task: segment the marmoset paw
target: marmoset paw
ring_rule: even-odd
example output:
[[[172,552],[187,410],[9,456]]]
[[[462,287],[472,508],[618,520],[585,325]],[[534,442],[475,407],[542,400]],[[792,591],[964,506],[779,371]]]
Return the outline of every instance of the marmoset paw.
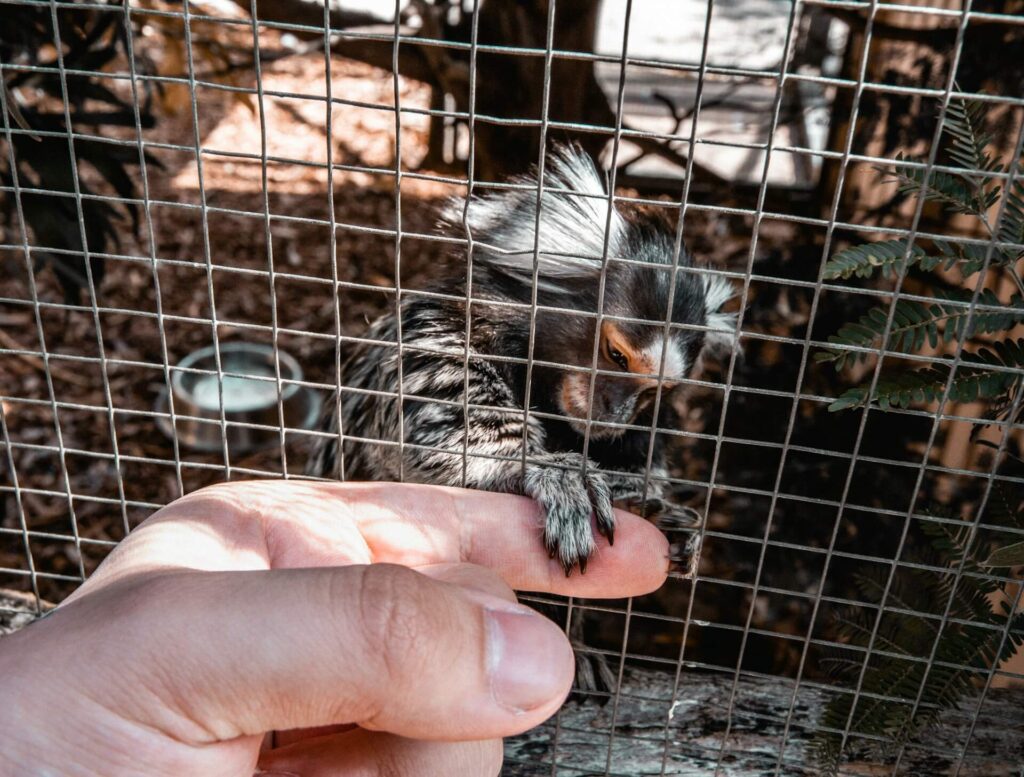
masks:
[[[545,513],[545,545],[551,556],[558,558],[568,576],[575,566],[579,566],[581,573],[585,572],[588,559],[596,548],[591,525],[591,514],[595,516],[598,531],[609,539],[609,543],[614,543],[614,516],[609,488],[603,476],[593,471],[593,465],[588,463],[588,472],[583,472],[583,458],[575,453],[549,456],[545,462],[528,467],[524,492],[539,502]]]

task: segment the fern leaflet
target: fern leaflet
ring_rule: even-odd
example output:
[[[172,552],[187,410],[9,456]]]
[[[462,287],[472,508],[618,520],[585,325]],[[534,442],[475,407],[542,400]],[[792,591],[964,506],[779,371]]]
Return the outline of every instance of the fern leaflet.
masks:
[[[951,158],[966,170],[984,173],[998,171],[1000,167],[997,161],[988,153],[987,149],[993,139],[992,135],[984,132],[985,122],[985,105],[980,102],[955,99],[950,101],[943,127],[944,132],[951,137],[951,142],[947,150]]]
[[[898,191],[902,194],[920,197],[928,201],[941,202],[954,212],[983,218],[986,211],[998,200],[999,188],[985,189],[962,175],[954,174],[938,170],[908,166],[907,162],[922,162],[897,153],[893,180],[898,183]]]
[[[1017,165],[1014,179],[1008,190],[1000,221],[995,231],[998,239],[1003,242],[1016,244],[1021,247],[1015,250],[1009,249],[1001,249],[1015,261],[1024,258],[1024,205],[1024,161]],[[1007,167],[1005,172],[1009,172],[1011,168]]]
[[[966,290],[953,290],[938,294],[943,301],[929,305],[911,300],[898,300],[893,315],[893,320],[885,350],[899,352],[917,352],[927,345],[934,348],[943,343],[968,339],[977,334],[994,333],[1007,330],[1024,321],[1024,297],[1015,295],[1003,310],[975,310],[972,317],[966,304],[973,298],[973,292]],[[876,350],[880,347],[886,330],[888,308],[879,306],[872,309],[856,322],[844,325],[836,334],[829,337],[828,341],[836,345]],[[871,352],[833,348],[815,354],[816,362],[833,362],[837,371],[867,359]],[[984,290],[979,294],[977,304],[994,308],[1004,306],[991,290]]]
[[[979,398],[996,399],[1021,382],[1024,377],[1024,338],[1015,341],[1007,339],[973,353],[965,352],[960,366],[950,382],[951,363],[941,363],[915,371],[903,372],[879,379],[873,394],[869,390],[869,386],[863,385],[848,390],[828,407],[830,411],[835,411],[874,404],[884,410],[894,407],[907,408],[916,403],[932,403],[940,401],[949,382],[948,401],[971,402]]]
[[[897,239],[850,247],[840,252],[827,262],[824,275],[825,279],[848,279],[852,277],[869,278],[879,269],[885,277],[894,277],[908,254],[907,241],[903,239]],[[925,255],[925,251],[915,244],[908,253],[910,262],[920,261]]]

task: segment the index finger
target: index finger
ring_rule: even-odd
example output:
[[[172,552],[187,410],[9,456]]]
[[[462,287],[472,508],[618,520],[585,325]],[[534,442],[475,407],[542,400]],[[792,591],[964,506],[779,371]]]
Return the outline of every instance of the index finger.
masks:
[[[468,562],[491,568],[515,589],[597,598],[617,598],[648,593],[663,584],[668,570],[668,541],[653,525],[629,512],[617,511],[616,542],[612,547],[602,540],[584,575],[565,576],[559,562],[549,559],[542,542],[540,507],[531,499],[512,495],[424,485],[384,483],[327,483],[304,481],[255,481],[228,483],[199,490],[158,511],[133,532],[90,579],[92,586],[135,573],[172,568],[228,570],[326,566],[388,562],[414,567],[432,564]]]

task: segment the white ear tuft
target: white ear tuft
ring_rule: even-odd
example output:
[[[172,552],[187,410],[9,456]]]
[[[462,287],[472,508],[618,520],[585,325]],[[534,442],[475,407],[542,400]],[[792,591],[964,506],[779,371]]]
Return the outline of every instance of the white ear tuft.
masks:
[[[734,296],[735,290],[732,284],[723,276],[702,272],[701,277],[705,292],[706,324],[709,328],[706,334],[704,351],[709,355],[718,357],[727,355],[738,348],[738,339],[736,331],[737,322],[736,313],[723,312],[721,308]]]
[[[559,288],[565,280],[598,274],[605,246],[606,224],[609,232],[608,255],[614,255],[625,231],[625,221],[613,205],[609,221],[609,201],[602,177],[590,156],[573,145],[555,148],[547,158],[540,208],[540,226],[537,232],[537,175],[520,177],[512,182],[519,188],[472,198],[465,221],[476,244],[476,257],[502,271],[526,280],[533,278],[535,242],[539,252],[539,282],[547,288]],[[450,227],[462,228],[464,200],[451,202],[442,215]]]

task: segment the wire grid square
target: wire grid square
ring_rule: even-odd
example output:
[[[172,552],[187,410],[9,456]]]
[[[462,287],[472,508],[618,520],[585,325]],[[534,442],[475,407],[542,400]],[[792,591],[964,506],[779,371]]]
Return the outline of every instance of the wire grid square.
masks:
[[[433,184],[479,192],[511,186],[459,173],[439,175],[413,170],[403,157],[403,138],[425,133],[429,116],[468,124],[468,156],[473,160],[475,127],[508,120],[475,111],[476,70],[470,70],[467,111],[431,108],[403,78],[391,77],[391,87],[348,98],[331,89],[334,56],[327,45],[323,81],[299,91],[268,85],[258,56],[253,60],[252,86],[220,83],[196,69],[197,29],[229,27],[257,53],[265,36],[302,33],[391,48],[425,41],[405,34],[396,20],[391,31],[365,33],[223,16],[197,6],[167,7],[4,0],[4,5],[63,8],[121,15],[130,35],[127,61],[107,71],[68,71],[59,53],[49,66],[1,62],[0,73],[33,73],[61,79],[67,130],[37,133],[66,140],[75,178],[72,191],[41,190],[16,179],[2,191],[18,203],[20,225],[5,232],[4,252],[22,254],[28,286],[0,300],[6,310],[31,312],[34,330],[27,343],[1,343],[5,357],[41,363],[45,386],[3,388],[2,430],[9,478],[0,488],[14,499],[16,521],[0,531],[23,548],[18,566],[0,567],[4,579],[25,580],[38,597],[41,581],[72,583],[85,578],[97,555],[160,503],[215,478],[300,475],[302,445],[318,434],[278,423],[280,450],[252,461],[232,456],[225,438],[232,423],[222,414],[223,456],[198,459],[179,445],[124,453],[118,425],[176,419],[173,401],[165,414],[152,410],[126,385],[140,380],[168,387],[186,345],[239,336],[318,358],[320,365],[302,385],[330,392],[345,384],[339,367],[346,346],[361,339],[341,316],[393,309],[400,295],[428,294],[429,272],[408,270],[409,257],[465,247],[462,236],[438,236],[422,214],[406,212],[402,200]],[[717,773],[740,754],[728,746],[743,679],[770,676],[759,657],[795,642],[799,661],[778,753],[761,758],[777,775],[785,766],[788,731],[814,722],[797,720],[794,707],[800,686],[838,692],[803,676],[810,647],[849,650],[866,662],[888,651],[873,643],[881,622],[901,608],[881,608],[869,648],[838,643],[821,625],[829,608],[873,605],[847,597],[836,582],[850,571],[872,565],[891,582],[897,568],[916,567],[900,556],[910,525],[944,520],[921,512],[917,497],[928,478],[982,479],[986,501],[995,482],[1019,487],[1024,479],[987,470],[980,463],[932,462],[935,440],[969,432],[978,418],[917,409],[893,409],[903,423],[929,430],[924,454],[867,448],[889,416],[866,409],[825,448],[804,439],[803,409],[832,401],[804,388],[810,350],[828,344],[815,316],[839,298],[858,297],[887,306],[898,300],[929,301],[897,281],[891,289],[861,288],[758,265],[759,245],[772,229],[795,225],[821,231],[826,258],[837,231],[860,238],[971,239],[922,231],[920,204],[905,224],[858,224],[840,209],[850,164],[891,164],[893,159],[857,153],[850,134],[842,151],[815,149],[780,125],[788,85],[851,95],[856,112],[865,93],[906,95],[932,102],[941,116],[954,96],[1019,110],[1024,96],[960,91],[951,76],[941,90],[866,79],[872,25],[879,3],[793,2],[780,32],[784,53],[779,68],[747,68],[710,55],[717,22],[715,0],[708,0],[700,61],[645,59],[627,54],[634,3],[622,8],[620,46],[613,54],[558,50],[554,45],[556,3],[550,4],[544,45],[513,50],[477,42],[431,41],[437,49],[467,51],[473,64],[481,54],[543,59],[544,100],[540,114],[515,120],[546,137],[567,129],[597,132],[611,139],[611,191],[615,191],[616,160],[630,141],[674,141],[691,162],[675,203],[616,192],[613,202],[673,209],[681,219],[718,218],[741,224],[749,247],[743,260],[719,273],[733,280],[745,301],[803,290],[813,295],[806,335],[802,338],[749,323],[747,304],[739,311],[739,348],[758,342],[800,365],[788,384],[738,369],[731,356],[720,379],[690,381],[717,410],[699,431],[662,429],[708,466],[697,476],[672,476],[673,485],[705,489],[704,514],[753,507],[764,522],[740,527],[708,521],[700,529],[705,553],[744,560],[744,574],[725,579],[713,574],[669,583],[683,591],[683,612],[667,613],[573,601],[566,612],[602,611],[622,638],[619,651],[603,649],[622,681],[625,668],[651,664],[676,673],[677,685],[663,702],[670,711],[680,700],[678,682],[685,668],[710,670],[730,679],[720,711],[727,730],[708,754]],[[84,231],[84,203],[135,204],[144,222],[137,252],[75,251],[36,243],[21,214],[21,199],[38,193],[73,201]],[[791,68],[802,13],[823,6],[869,12],[855,80]],[[41,249],[60,255],[102,258],[119,271],[150,276],[156,294],[108,304],[90,277],[86,304],[57,303],[41,286],[30,256]],[[549,96],[554,62],[590,60],[614,83],[615,126],[591,127],[552,118]],[[726,141],[700,131],[702,88],[715,77],[772,87],[761,111],[763,138]],[[672,133],[623,126],[628,82],[669,74],[696,78],[693,113]],[[840,169],[828,218],[778,208],[767,196],[775,165],[804,165],[837,163]],[[724,150],[753,155],[754,207],[723,206],[690,198],[693,164]],[[82,189],[75,150],[90,141],[138,150],[143,196],[132,198]],[[130,89],[135,105],[134,127],[109,137],[70,122],[69,83],[98,77],[111,89]],[[134,24],[178,24],[185,37],[183,75],[156,75],[139,68]],[[192,136],[160,140],[139,118],[140,87],[158,86],[183,96]],[[369,133],[390,131],[390,159],[373,163],[335,160],[336,110]],[[393,202],[392,220],[383,224],[356,209],[349,220],[338,220],[336,177],[368,181]],[[310,124],[323,116],[326,155],[291,156],[271,150],[285,115],[298,113]],[[972,11],[901,4],[899,12],[950,21],[959,45],[969,24],[1024,25],[1022,17]],[[888,501],[886,510],[850,501],[851,483],[895,470],[904,502]],[[205,106],[219,99],[249,105],[253,118],[244,137],[216,138]],[[386,257],[373,278],[342,275],[335,261],[357,242]],[[153,195],[156,171],[141,155],[149,150],[176,162],[178,184],[194,185],[198,198],[178,198],[164,185]],[[787,634],[754,623],[757,605],[774,600],[793,604],[798,630]],[[630,642],[645,621],[671,622],[676,655],[653,655],[647,642]],[[311,330],[281,302],[302,295],[332,310],[333,327]],[[323,188],[313,187],[300,212],[280,204],[292,193],[283,175],[295,168],[314,169]],[[126,327],[145,331],[149,346],[142,355],[122,355],[103,335]],[[555,723],[550,773],[574,773],[564,760],[578,731]],[[899,546],[871,548],[852,540],[880,523],[903,528]],[[607,775],[617,774],[613,752],[628,735],[616,726],[622,690],[609,703]],[[713,663],[687,656],[687,644],[718,639],[739,635]],[[249,255],[222,256],[212,236],[234,229],[247,234]],[[783,423],[753,430],[733,420],[752,401]],[[802,474],[817,465],[836,473],[827,492],[802,493]],[[188,235],[176,247],[157,242],[154,222],[172,217]],[[747,459],[776,477],[766,485],[748,483],[729,462]],[[95,533],[84,513],[98,509],[119,514],[120,531]],[[135,484],[156,466],[170,483],[158,502]],[[50,348],[64,320],[85,321],[73,348]],[[245,188],[207,184],[212,169],[257,178]],[[792,564],[821,590],[772,584]],[[832,533],[811,538],[797,516],[814,512]],[[29,131],[12,124],[4,107],[4,130],[12,170],[15,158],[11,138]],[[1014,530],[987,523],[981,509],[973,529],[1018,538]],[[950,172],[936,160],[937,128],[921,169]],[[205,287],[201,303],[176,306],[181,290]],[[239,283],[254,290],[243,305],[222,303]],[[102,384],[101,400],[79,401],[82,386]],[[963,762],[968,743],[933,748]],[[343,312],[335,297],[349,292],[362,302]],[[976,292],[963,309],[990,313]],[[708,599],[733,603],[702,618]],[[315,232],[317,261],[307,261],[308,237]],[[911,612],[947,624],[948,612]],[[50,516],[41,528],[29,528],[29,514]],[[46,547],[63,548],[71,564],[49,564],[60,556]],[[928,364],[934,357],[900,353],[899,358]],[[274,379],[279,393],[289,384],[277,368]],[[38,470],[51,473],[48,486],[40,488]],[[80,475],[91,468],[105,475],[89,481]],[[855,697],[873,696],[858,684]],[[934,567],[937,575],[962,574]]]

